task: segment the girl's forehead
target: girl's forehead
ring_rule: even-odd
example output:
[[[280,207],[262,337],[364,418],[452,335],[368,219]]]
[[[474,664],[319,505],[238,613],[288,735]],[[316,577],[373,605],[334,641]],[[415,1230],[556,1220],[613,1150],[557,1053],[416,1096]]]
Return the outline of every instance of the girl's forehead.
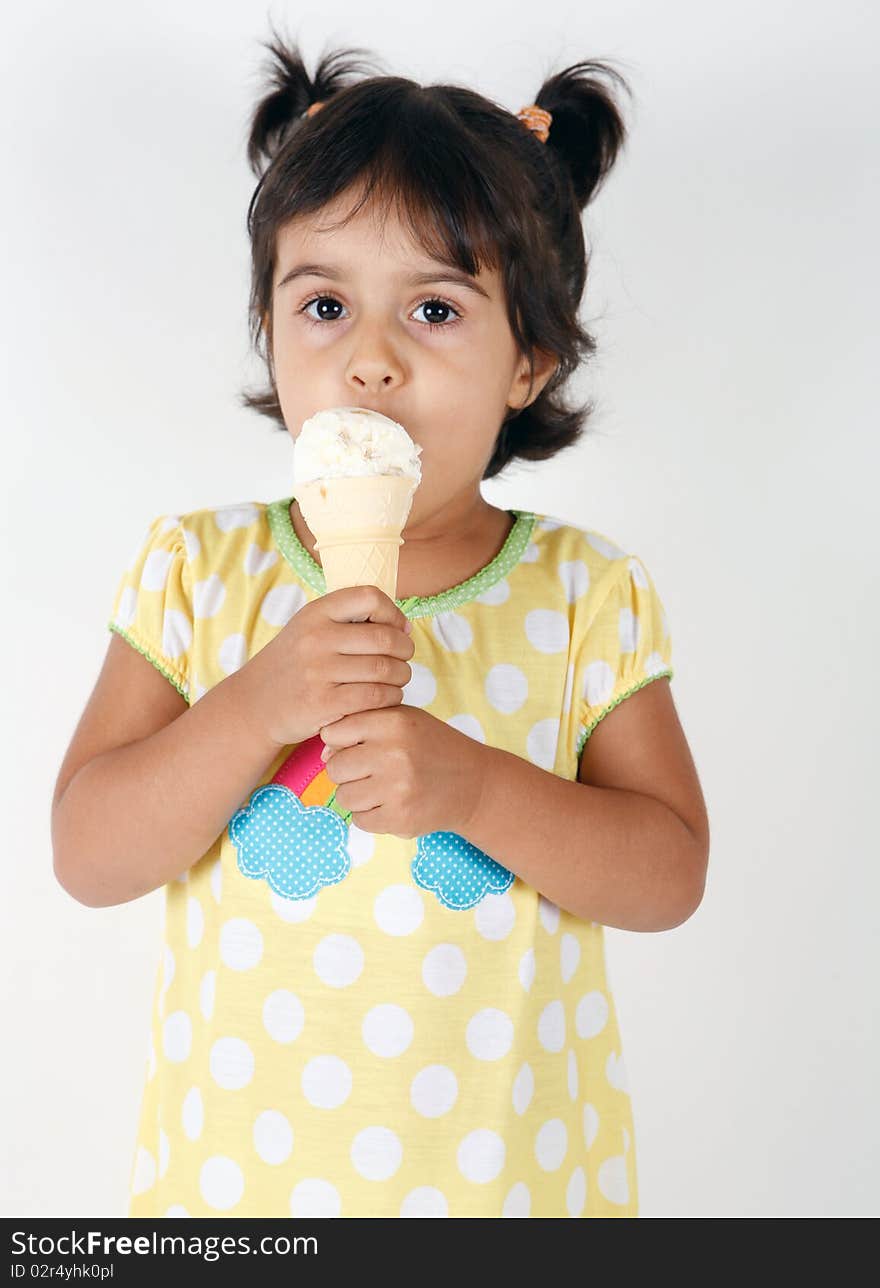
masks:
[[[411,224],[401,217],[394,203],[380,209],[375,203],[365,205],[352,214],[354,202],[349,196],[346,200],[337,199],[314,212],[297,215],[279,228],[276,239],[277,276],[280,281],[296,265],[310,264],[332,267],[342,275],[398,268],[400,272],[425,273],[452,267],[438,252],[439,246],[422,244],[414,234]],[[496,270],[484,266],[474,279],[488,287],[498,274]]]
[[[344,201],[338,199],[314,212],[298,215],[280,228],[277,239],[279,252],[286,250],[294,252],[309,247],[319,248],[367,245],[386,254],[410,259],[425,256],[428,252],[413,235],[412,229],[393,206],[381,210],[374,204],[365,205],[356,212],[351,211],[354,204],[350,198]]]

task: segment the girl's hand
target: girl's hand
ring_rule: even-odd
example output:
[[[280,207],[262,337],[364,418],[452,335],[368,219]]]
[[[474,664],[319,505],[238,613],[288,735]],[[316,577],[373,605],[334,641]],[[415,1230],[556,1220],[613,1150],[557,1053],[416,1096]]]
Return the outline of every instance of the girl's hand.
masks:
[[[247,662],[239,673],[247,687],[246,709],[257,729],[280,749],[313,737],[320,727],[351,713],[400,704],[412,674],[408,661],[416,649],[407,631],[407,617],[389,596],[375,586],[364,585],[332,591],[304,605],[271,641]]]
[[[479,806],[486,765],[486,746],[418,708],[405,704],[349,715],[319,730],[327,747],[323,753],[329,778],[338,785],[335,801],[343,810],[352,811],[352,822],[365,831],[413,838],[437,830],[457,831],[465,827]]]

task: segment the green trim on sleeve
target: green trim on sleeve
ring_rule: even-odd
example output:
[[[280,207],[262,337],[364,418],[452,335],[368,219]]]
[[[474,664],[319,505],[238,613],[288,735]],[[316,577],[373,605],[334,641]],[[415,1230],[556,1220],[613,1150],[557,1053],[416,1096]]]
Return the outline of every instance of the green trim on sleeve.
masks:
[[[145,646],[141,645],[130,633],[111,620],[107,623],[108,629],[119,635],[140,653],[148,659],[152,664],[164,677],[168,679],[190,706],[189,696],[186,688],[180,681],[177,676],[152,655]]]
[[[576,752],[578,759],[581,754],[584,746],[591,733],[607,714],[628,697],[654,680],[665,677],[672,678],[674,674],[674,670],[671,666],[657,671],[619,695],[590,725],[585,727],[580,731],[577,739]]]

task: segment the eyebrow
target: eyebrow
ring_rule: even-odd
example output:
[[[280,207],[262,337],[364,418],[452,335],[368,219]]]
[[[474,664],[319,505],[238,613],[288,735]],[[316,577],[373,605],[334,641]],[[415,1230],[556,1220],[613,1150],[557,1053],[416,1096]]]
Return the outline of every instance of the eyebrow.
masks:
[[[486,290],[471,277],[463,272],[442,265],[437,272],[422,272],[404,276],[402,280],[411,285],[424,285],[436,282],[454,283],[472,291],[487,299],[491,298]],[[282,277],[275,287],[276,292],[298,277],[313,275],[336,281],[343,280],[346,274],[339,266],[309,263],[295,266]]]

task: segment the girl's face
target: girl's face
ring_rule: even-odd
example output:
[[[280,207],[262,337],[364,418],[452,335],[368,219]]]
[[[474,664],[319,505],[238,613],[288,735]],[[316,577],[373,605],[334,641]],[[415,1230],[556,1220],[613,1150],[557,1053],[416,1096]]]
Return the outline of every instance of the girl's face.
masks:
[[[323,408],[355,405],[380,412],[401,423],[421,449],[422,481],[414,496],[410,527],[478,488],[507,407],[521,408],[537,397],[556,365],[552,356],[537,354],[534,387],[529,391],[528,362],[518,352],[508,323],[501,279],[497,270],[483,271],[474,279],[435,260],[413,241],[392,207],[382,228],[368,204],[347,224],[331,232],[325,225],[345,215],[355,202],[342,196],[318,214],[296,218],[278,232],[270,335],[278,396],[288,430],[295,440],[304,420]]]

